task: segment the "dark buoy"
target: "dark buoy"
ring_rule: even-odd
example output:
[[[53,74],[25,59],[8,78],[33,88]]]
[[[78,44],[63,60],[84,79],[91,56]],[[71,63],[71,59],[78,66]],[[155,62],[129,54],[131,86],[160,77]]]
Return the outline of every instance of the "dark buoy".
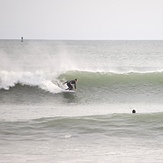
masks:
[[[132,110],[132,113],[136,113],[136,110]]]
[[[21,37],[21,42],[23,42],[23,37]]]

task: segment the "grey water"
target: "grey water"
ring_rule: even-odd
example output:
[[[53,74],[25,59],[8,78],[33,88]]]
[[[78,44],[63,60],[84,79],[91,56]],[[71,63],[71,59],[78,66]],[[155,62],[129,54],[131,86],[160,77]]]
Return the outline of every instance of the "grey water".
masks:
[[[102,162],[158,162],[163,162],[162,150],[163,124],[162,126],[163,108],[163,41],[60,41],[38,40],[24,40],[24,43],[19,40],[0,40],[0,145],[0,162]],[[66,93],[56,84],[76,78],[78,78],[77,89],[76,93]],[[136,114],[132,114],[132,109],[136,110]]]

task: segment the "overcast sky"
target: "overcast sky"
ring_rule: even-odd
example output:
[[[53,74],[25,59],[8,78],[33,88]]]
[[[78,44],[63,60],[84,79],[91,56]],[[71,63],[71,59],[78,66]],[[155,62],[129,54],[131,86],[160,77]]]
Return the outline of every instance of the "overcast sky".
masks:
[[[18,39],[22,36],[26,39],[62,39],[60,40],[68,39],[79,40],[83,39],[96,40],[123,40],[128,39],[133,40],[146,39],[144,40],[153,39],[163,39],[163,0],[0,0],[0,39]]]

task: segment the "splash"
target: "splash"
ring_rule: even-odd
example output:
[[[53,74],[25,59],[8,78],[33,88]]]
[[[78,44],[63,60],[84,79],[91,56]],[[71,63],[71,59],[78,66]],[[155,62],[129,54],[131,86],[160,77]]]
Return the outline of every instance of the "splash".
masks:
[[[3,89],[8,90],[12,87],[13,87],[17,84],[32,86],[37,86],[42,89],[51,93],[56,93],[61,92],[61,89],[54,83],[51,81],[55,79],[56,83],[57,81],[57,79],[55,78],[53,73],[51,74],[40,72],[34,72],[36,73],[28,72],[13,72],[1,71],[0,74],[0,89]]]

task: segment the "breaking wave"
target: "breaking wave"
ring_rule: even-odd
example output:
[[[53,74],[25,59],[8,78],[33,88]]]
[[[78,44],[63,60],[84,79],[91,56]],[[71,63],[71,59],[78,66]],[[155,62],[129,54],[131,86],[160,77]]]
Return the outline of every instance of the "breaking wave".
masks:
[[[40,71],[32,72],[17,72],[1,71],[0,74],[0,89],[3,89],[8,90],[12,87],[15,87],[17,84],[30,86],[36,86],[45,91],[47,91],[51,93],[58,93],[62,90],[58,87],[57,83],[60,82],[64,82],[65,80],[69,80],[77,78],[79,79],[79,85],[83,86],[84,87],[92,86],[97,87],[103,85],[108,86],[106,85],[120,84],[131,85],[135,84],[150,85],[150,84],[161,85],[163,88],[163,72],[148,72],[144,73],[136,72],[122,73],[106,72],[102,72],[80,71],[66,71],[68,72],[58,74],[54,73],[45,73]]]

